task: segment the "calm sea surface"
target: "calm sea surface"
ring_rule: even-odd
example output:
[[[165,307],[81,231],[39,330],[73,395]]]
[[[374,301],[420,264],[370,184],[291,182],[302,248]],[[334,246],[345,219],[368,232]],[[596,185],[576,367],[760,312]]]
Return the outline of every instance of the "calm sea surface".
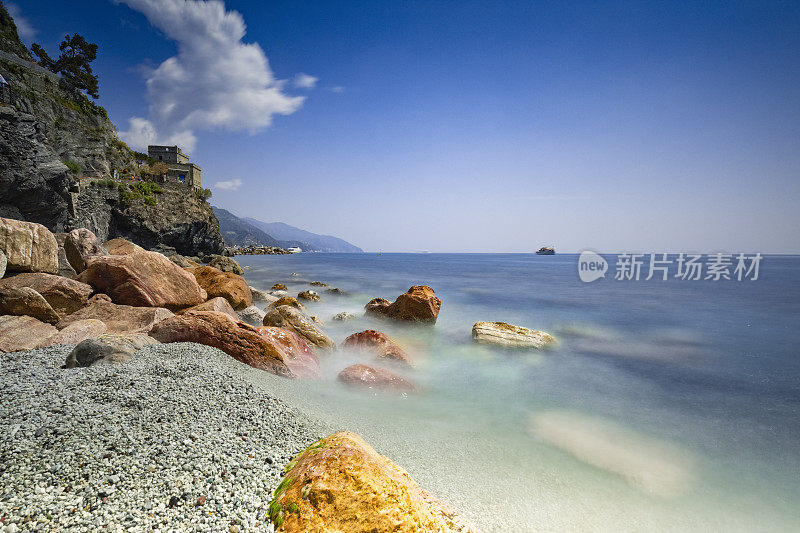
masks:
[[[766,256],[757,281],[614,281],[611,277],[588,284],[578,280],[576,255],[466,254],[298,254],[289,256],[239,256],[251,286],[268,290],[276,282],[286,283],[293,296],[315,279],[347,291],[346,297],[322,294],[323,302],[309,304],[309,313],[324,319],[326,332],[338,343],[351,333],[369,328],[380,329],[407,347],[418,363],[414,370],[390,366],[418,385],[422,392],[406,397],[353,391],[335,382],[337,372],[365,356],[343,351],[320,355],[324,378],[319,381],[296,381],[265,377],[287,402],[339,428],[354,430],[405,468],[424,487],[460,510],[486,531],[777,531],[800,530],[800,256]],[[443,303],[436,327],[390,325],[363,317],[363,305],[373,297],[393,299],[414,284],[430,284]],[[474,345],[469,334],[475,321],[502,321],[550,332],[560,340],[559,349],[544,353],[511,352]],[[330,320],[340,310],[357,314],[358,320],[341,323]]]

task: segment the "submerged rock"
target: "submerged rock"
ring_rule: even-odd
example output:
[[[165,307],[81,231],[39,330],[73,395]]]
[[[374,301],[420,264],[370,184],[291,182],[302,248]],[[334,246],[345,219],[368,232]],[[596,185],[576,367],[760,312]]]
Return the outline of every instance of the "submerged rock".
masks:
[[[50,324],[56,324],[59,320],[59,316],[48,303],[43,296],[33,289],[26,287],[17,288],[11,287],[0,287],[0,314],[5,315],[16,315],[18,316],[27,315]]]
[[[6,259],[6,270],[10,272],[45,272],[53,274],[58,273],[58,244],[53,234],[44,226],[40,224],[5,218],[0,218],[0,248]]]
[[[346,292],[338,288],[330,288],[325,291],[328,294],[340,296],[346,294]]]
[[[0,352],[8,352],[25,351],[33,349],[58,333],[58,328],[29,316],[0,315]]]
[[[312,281],[309,284],[312,286],[328,287],[328,284],[318,281]]]
[[[65,368],[86,367],[96,364],[104,364],[123,363],[129,361],[137,351],[146,346],[159,343],[155,339],[145,334],[104,334],[97,337],[86,339],[77,344],[67,357],[65,364]]]
[[[66,316],[86,306],[88,299],[94,289],[86,283],[56,275],[44,273],[22,273],[11,277],[0,280],[0,287],[17,288],[30,288],[41,294],[51,307],[62,317]]]
[[[321,300],[320,296],[314,291],[302,291],[298,293],[297,298],[308,301],[312,301],[316,302]]]
[[[213,311],[190,311],[173,317],[156,324],[150,334],[160,342],[193,342],[215,347],[246,364],[282,376],[299,378],[319,376],[318,359],[306,342],[293,332],[279,328],[257,328],[243,322],[235,320],[226,314]]]
[[[346,312],[340,312],[333,316],[331,320],[340,321],[347,321],[352,320],[356,318],[356,316],[350,313]]]
[[[63,318],[56,326],[61,330],[76,322],[92,319],[102,321],[107,327],[107,333],[148,333],[156,323],[173,316],[172,312],[165,308],[151,307],[137,307],[115,304],[111,302],[106,295],[95,295],[90,300],[88,306]]]
[[[375,298],[368,303],[365,308],[368,314],[400,320],[435,324],[441,305],[441,300],[435,296],[433,289],[427,286],[412,286],[407,292],[401,295],[392,303],[382,298]]]
[[[100,241],[92,231],[84,228],[78,228],[68,233],[64,241],[64,247],[68,260],[77,273],[82,273],[87,267],[88,261],[94,258],[108,256],[109,252],[103,247]]]
[[[557,342],[555,338],[547,333],[509,324],[502,322],[478,322],[474,324],[472,331],[472,338],[476,342],[489,344],[511,348],[519,348],[540,349],[554,346]]]
[[[335,343],[316,326],[311,319],[304,314],[299,309],[289,306],[278,306],[267,313],[263,319],[263,325],[268,326],[282,327],[294,332],[312,344],[323,348],[330,349],[335,348]]]
[[[287,289],[286,285],[281,283],[275,283],[271,288],[271,290],[276,291],[283,290],[281,291],[286,291]]]
[[[269,516],[277,532],[288,533],[338,531],[352,533],[382,532],[386,531],[407,532],[469,533],[477,531],[474,527],[421,489],[405,471],[389,459],[379,454],[360,437],[352,432],[340,431],[318,441],[299,454],[288,465],[284,479],[275,491],[269,507]]]
[[[236,274],[228,272],[223,272],[216,268],[207,266],[193,268],[188,270],[195,278],[200,285],[207,293],[209,297],[215,297],[219,296],[225,298],[231,305],[235,309],[243,309],[253,305],[253,299],[251,291],[244,278]]]
[[[82,276],[95,290],[109,295],[114,302],[118,304],[145,307],[163,307],[173,310],[177,310],[200,304],[207,299],[206,291],[201,288],[194,276],[176,265],[158,252],[139,252],[127,255],[98,257],[91,260]]]
[[[415,386],[400,375],[394,373],[387,370],[376,368],[361,364],[357,364],[347,367],[338,374],[338,380],[349,385],[363,386],[370,388],[390,389],[410,392],[415,390]]]
[[[352,348],[365,350],[369,351],[379,358],[399,361],[412,366],[412,360],[408,354],[394,341],[382,332],[374,330],[366,330],[361,332],[350,335],[340,345],[344,348]]]

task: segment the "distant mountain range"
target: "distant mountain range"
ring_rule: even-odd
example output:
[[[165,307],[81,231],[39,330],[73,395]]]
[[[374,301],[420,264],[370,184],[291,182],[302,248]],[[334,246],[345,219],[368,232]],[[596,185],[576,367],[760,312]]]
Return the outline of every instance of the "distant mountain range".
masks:
[[[214,212],[219,222],[219,228],[226,245],[233,246],[265,245],[285,248],[298,247],[305,251],[336,252],[361,253],[363,250],[337,237],[316,234],[279,222],[267,223],[251,218],[240,218],[225,209],[214,207]]]

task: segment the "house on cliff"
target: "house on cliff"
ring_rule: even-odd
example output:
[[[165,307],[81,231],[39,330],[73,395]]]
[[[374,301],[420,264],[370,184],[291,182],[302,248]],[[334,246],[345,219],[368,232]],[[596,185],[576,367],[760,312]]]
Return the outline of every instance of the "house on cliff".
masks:
[[[174,146],[150,145],[148,148],[148,156],[154,160],[164,163],[168,169],[165,177],[166,181],[184,184],[196,188],[201,188],[201,170],[199,166],[190,162],[189,155],[182,152],[181,148]]]

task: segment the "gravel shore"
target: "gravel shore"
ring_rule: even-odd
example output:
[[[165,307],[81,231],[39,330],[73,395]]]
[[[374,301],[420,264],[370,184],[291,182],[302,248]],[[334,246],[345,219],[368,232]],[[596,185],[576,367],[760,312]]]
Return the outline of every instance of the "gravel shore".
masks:
[[[214,348],[188,343],[146,346],[129,363],[61,370],[71,345],[0,355],[0,531],[271,531],[265,517],[272,490],[277,486],[283,467],[292,456],[328,432],[324,427],[289,408],[244,377],[255,371]]]

